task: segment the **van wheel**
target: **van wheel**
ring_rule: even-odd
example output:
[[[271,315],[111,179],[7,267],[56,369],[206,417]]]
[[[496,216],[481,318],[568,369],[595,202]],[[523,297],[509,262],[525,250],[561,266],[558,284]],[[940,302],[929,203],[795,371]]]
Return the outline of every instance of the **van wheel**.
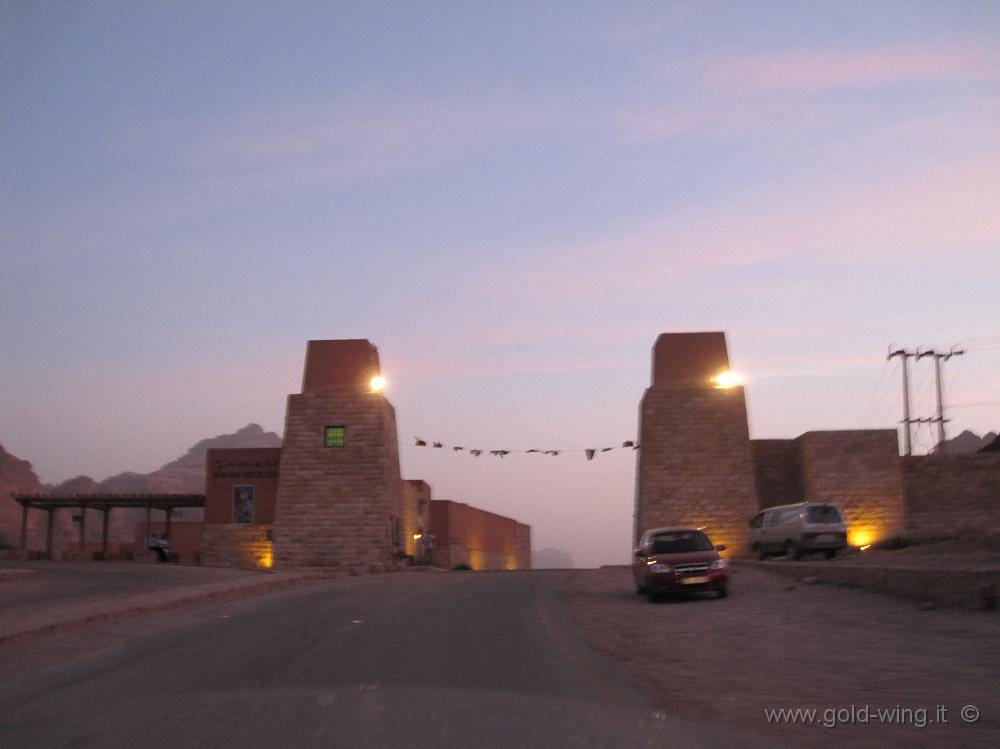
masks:
[[[794,544],[789,540],[785,545],[785,555],[786,559],[793,561],[797,561],[801,558],[801,554],[796,548]]]
[[[762,544],[756,544],[755,547],[755,552],[757,560],[763,561],[767,558],[767,554],[765,553],[764,548]]]

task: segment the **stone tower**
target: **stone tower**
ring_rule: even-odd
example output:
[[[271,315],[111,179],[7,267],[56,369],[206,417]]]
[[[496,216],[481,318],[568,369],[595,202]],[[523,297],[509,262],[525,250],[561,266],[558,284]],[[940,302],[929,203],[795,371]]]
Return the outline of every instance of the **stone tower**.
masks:
[[[645,392],[640,407],[640,448],[638,458],[635,509],[634,543],[645,529],[674,525],[703,526],[715,542],[724,544],[736,556],[745,551],[748,519],[758,510],[744,390],[741,386],[721,388],[712,378],[730,368],[724,332],[705,333],[666,333],[659,336],[653,348],[652,384]]]
[[[381,571],[395,567],[397,554],[402,551],[402,526],[403,504],[394,408],[380,392],[372,392],[371,379],[380,373],[377,349],[367,340],[321,340],[308,342],[302,392],[288,397],[273,529],[276,567],[323,566],[356,572]]]

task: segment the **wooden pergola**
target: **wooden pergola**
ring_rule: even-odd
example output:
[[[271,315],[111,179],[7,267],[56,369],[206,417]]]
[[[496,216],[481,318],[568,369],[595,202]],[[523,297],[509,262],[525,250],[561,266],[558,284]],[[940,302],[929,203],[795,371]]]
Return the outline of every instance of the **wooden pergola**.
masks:
[[[103,516],[102,541],[102,558],[107,558],[108,548],[108,521],[110,510],[118,508],[145,509],[146,539],[150,535],[151,510],[156,509],[165,513],[165,530],[169,536],[172,511],[181,508],[204,508],[206,495],[189,494],[15,494],[14,498],[22,507],[20,538],[20,552],[27,553],[27,522],[29,508],[48,512],[46,528],[46,554],[52,558],[52,541],[55,512],[61,509],[79,509],[81,513],[79,527],[79,537],[81,550],[85,544],[86,510],[100,511]]]

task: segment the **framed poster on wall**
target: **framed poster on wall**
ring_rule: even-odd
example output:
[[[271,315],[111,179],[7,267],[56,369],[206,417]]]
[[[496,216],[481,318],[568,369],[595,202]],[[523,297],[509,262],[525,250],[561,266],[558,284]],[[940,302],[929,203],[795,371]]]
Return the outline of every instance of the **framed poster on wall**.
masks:
[[[233,490],[234,494],[233,503],[233,523],[253,523],[253,505],[254,501],[253,497],[254,489],[253,485],[236,485]]]

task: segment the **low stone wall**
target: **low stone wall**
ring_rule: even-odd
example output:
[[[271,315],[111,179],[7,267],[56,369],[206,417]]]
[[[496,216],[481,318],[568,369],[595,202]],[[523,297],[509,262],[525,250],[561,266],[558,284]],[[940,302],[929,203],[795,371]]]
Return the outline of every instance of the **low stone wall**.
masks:
[[[461,545],[453,544],[451,545],[435,547],[432,553],[432,565],[444,569],[452,569],[460,565],[467,565],[476,571],[498,571],[512,569],[513,560],[506,554],[470,549]]]
[[[271,539],[271,526],[239,524],[206,524],[203,529],[201,544],[201,564],[209,566],[234,567],[253,569],[270,569],[273,564],[273,543]]]
[[[1000,505],[1000,453],[979,453],[971,455],[906,457],[901,459],[906,501],[906,522],[908,530],[920,536],[935,537],[955,535],[995,528]]]
[[[971,570],[926,568],[903,566],[871,566],[840,564],[836,562],[747,561],[737,562],[738,567],[751,566],[800,580],[810,578],[815,582],[855,587],[943,606],[982,609],[996,609],[1000,582],[1000,569],[979,569]]]

